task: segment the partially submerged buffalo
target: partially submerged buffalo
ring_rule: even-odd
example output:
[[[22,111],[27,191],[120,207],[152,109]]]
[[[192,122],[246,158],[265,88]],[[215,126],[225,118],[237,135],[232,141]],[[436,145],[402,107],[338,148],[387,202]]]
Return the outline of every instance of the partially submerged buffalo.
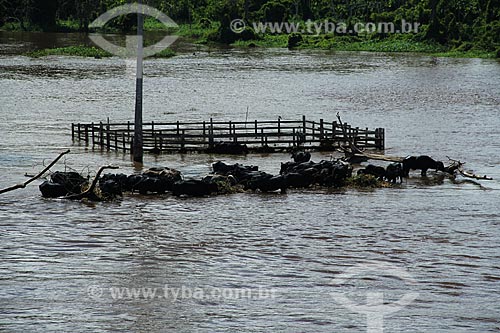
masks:
[[[248,154],[249,150],[246,144],[241,144],[234,142],[227,142],[221,141],[223,142],[219,142],[215,143],[213,147],[207,150],[208,153],[222,154],[239,155]]]
[[[82,192],[83,186],[88,184],[88,179],[82,177],[79,173],[75,172],[61,172],[57,171],[52,173],[49,180],[42,183],[39,187],[43,197],[52,198],[62,197],[71,194],[77,194]]]
[[[386,174],[386,169],[380,166],[377,166],[370,164],[364,168],[357,171],[357,175],[369,175],[373,176],[379,180],[383,180],[385,178]]]
[[[181,195],[190,196],[204,196],[216,193],[218,189],[216,184],[211,182],[206,182],[202,180],[190,179],[182,180],[174,183],[172,189],[172,194],[176,196],[183,196]]]
[[[281,166],[280,174],[288,177],[290,187],[300,188],[309,186],[315,184],[328,187],[339,187],[343,185],[346,179],[352,176],[352,167],[347,163],[340,160],[332,161],[324,161],[324,160],[317,163],[312,161],[300,163],[292,162],[282,163]]]
[[[166,192],[171,191],[175,182],[182,180],[182,176],[180,172],[174,169],[166,168],[151,168],[140,174],[136,174],[128,176],[123,174],[106,174],[101,177],[99,181],[100,190],[108,193],[117,195],[120,191],[125,192],[138,192],[143,195],[150,193],[162,194]],[[109,193],[108,189],[116,189],[113,193]]]
[[[296,151],[292,153],[292,156],[291,156],[295,163],[300,163],[309,162],[311,158],[311,154],[308,152],[300,151]]]
[[[385,180],[396,184],[398,180],[403,181],[404,174],[402,166],[400,163],[391,163],[385,168],[380,166],[376,166],[371,164],[368,165],[364,168],[358,170],[356,175],[370,175],[381,181]]]
[[[105,174],[98,179],[98,193],[104,200],[120,196],[125,192],[137,192],[143,195],[152,194],[161,194],[169,192],[176,196],[202,196],[231,193],[246,190],[265,192],[278,192],[284,193],[290,188],[308,188],[312,186],[333,187],[340,187],[350,184],[353,169],[350,164],[341,160],[336,160],[315,162],[310,160],[310,153],[296,152],[293,156],[294,160],[281,164],[280,174],[275,175],[262,171],[256,166],[248,166],[240,164],[227,164],[221,161],[212,164],[213,173],[201,179],[184,179],[179,171],[169,168],[151,168],[140,174],[127,175],[123,174]],[[443,164],[427,156],[405,158],[402,164],[398,163],[392,163],[385,169],[379,166],[369,165],[358,171],[358,175],[371,175],[380,180],[385,180],[395,183],[408,174],[409,170],[418,169],[422,170],[422,176],[430,168],[438,170],[444,170]],[[44,197],[58,197],[70,194],[80,194],[89,184],[88,180],[77,173],[71,172],[56,172],[51,175],[51,179],[40,185],[40,189]]]
[[[223,162],[219,161],[211,165],[215,174],[233,177],[237,185],[241,185],[246,191],[247,189],[254,190],[259,190],[263,192],[271,192],[279,190],[282,192],[286,192],[286,184],[281,177],[276,177],[268,173],[261,171],[259,171],[257,166],[246,166],[239,164],[228,165]]]

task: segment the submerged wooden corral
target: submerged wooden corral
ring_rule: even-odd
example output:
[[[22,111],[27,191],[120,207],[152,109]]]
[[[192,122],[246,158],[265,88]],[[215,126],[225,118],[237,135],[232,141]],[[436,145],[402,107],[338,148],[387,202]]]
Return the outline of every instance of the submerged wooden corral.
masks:
[[[214,121],[211,117],[210,121],[196,122],[157,122],[143,123],[143,132],[144,150],[157,153],[200,152],[209,152],[218,142],[229,142],[247,145],[249,152],[267,151],[265,152],[282,151],[296,147],[300,147],[310,150],[333,150],[337,148],[349,146],[350,140],[354,140],[355,145],[362,149],[372,149],[383,150],[385,145],[384,128],[373,129],[354,127],[345,123],[341,125],[336,121],[326,122],[322,119],[315,121],[307,120],[304,115],[299,121],[277,119],[273,121]],[[72,123],[72,137],[74,141],[78,141],[103,149],[130,152],[133,146],[134,126],[132,122],[122,123],[110,123],[109,119],[104,123]]]

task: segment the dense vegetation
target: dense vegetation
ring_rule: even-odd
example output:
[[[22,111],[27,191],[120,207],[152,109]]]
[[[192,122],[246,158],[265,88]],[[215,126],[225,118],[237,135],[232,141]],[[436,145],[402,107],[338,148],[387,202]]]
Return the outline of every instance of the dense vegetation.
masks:
[[[353,49],[366,50],[441,52],[450,51],[488,52],[500,56],[500,0],[382,0],[378,1],[366,0],[145,0],[144,2],[164,12],[181,25],[181,34],[193,35],[201,40],[243,45],[265,45],[346,49],[346,45],[351,45]],[[88,31],[89,23],[108,9],[127,2],[126,0],[0,0],[0,26],[6,29],[49,31]],[[289,36],[270,34],[256,34],[248,27],[243,33],[235,34],[229,28],[230,21],[237,18],[244,18],[247,22],[258,21],[279,22],[283,21],[302,22],[309,20],[320,22],[327,19],[331,22],[344,22],[351,26],[358,22],[393,22],[397,27],[403,19],[409,22],[418,22],[423,25],[418,33],[401,36],[377,34],[351,35],[336,36],[325,34],[321,36],[293,36],[293,45],[289,44]],[[110,30],[127,31],[134,29],[135,19],[132,14],[114,20],[108,24]],[[146,29],[153,30],[160,26],[152,20],[146,20]]]

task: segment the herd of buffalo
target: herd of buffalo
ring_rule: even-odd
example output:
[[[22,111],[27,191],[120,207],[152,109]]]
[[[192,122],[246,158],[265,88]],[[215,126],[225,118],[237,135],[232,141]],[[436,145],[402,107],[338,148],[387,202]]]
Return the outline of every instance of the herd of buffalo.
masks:
[[[242,190],[269,192],[279,191],[284,194],[288,188],[307,188],[312,186],[335,187],[341,187],[345,185],[347,180],[353,176],[353,168],[350,163],[340,160],[314,162],[310,160],[311,156],[309,152],[296,152],[292,155],[293,161],[282,163],[279,175],[273,175],[259,170],[257,166],[246,166],[239,164],[229,164],[219,161],[212,165],[213,172],[202,179],[184,179],[179,171],[168,168],[152,168],[140,174],[127,175],[123,174],[105,174],[99,178],[99,188],[102,198],[107,199],[121,196],[123,192],[146,194],[161,194],[169,192],[176,196],[201,196],[230,193]],[[428,169],[447,172],[442,162],[438,162],[427,156],[412,157],[405,158],[401,163],[393,163],[384,168],[379,166],[369,165],[356,171],[358,176],[368,175],[381,181],[396,183],[409,175],[410,170],[421,170],[421,175],[425,176]],[[43,182],[39,187],[43,197],[62,197],[83,192],[84,188],[89,186],[89,180],[74,172],[54,172],[47,181]]]

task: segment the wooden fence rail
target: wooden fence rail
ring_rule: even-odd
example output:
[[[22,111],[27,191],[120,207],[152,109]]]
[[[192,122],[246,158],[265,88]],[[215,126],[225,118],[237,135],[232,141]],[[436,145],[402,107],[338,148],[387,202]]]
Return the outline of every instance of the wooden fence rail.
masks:
[[[298,146],[312,150],[333,150],[341,146],[348,146],[351,137],[359,148],[384,150],[385,132],[383,128],[372,129],[355,127],[344,123],[343,128],[336,121],[326,122],[322,119],[315,121],[306,120],[304,115],[301,120],[295,121],[278,119],[274,121],[217,121],[191,122],[157,122],[143,123],[143,138],[145,150],[159,153],[164,152],[206,152],[219,142],[232,142],[242,144],[246,144],[250,151],[258,151],[265,147],[268,151],[281,151]],[[104,123],[72,123],[72,139],[100,149],[130,151],[133,145],[134,129],[133,123],[111,123]]]

